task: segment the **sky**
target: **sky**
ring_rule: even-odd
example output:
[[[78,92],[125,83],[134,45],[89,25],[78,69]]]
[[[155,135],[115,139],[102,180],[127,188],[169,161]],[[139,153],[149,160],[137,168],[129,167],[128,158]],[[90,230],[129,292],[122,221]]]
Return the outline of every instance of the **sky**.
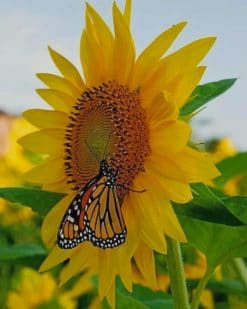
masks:
[[[138,53],[163,30],[181,21],[189,21],[187,26],[169,52],[173,51],[191,41],[199,38],[213,35],[217,37],[216,44],[202,63],[208,67],[201,83],[236,77],[238,79],[235,85],[223,95],[211,102],[196,118],[193,124],[201,141],[211,137],[226,137],[231,138],[236,147],[243,151],[247,151],[247,104],[246,100],[247,78],[247,0],[209,0],[205,1],[197,0],[133,0],[132,29]],[[49,45],[67,57],[79,67],[79,43],[81,31],[84,24],[84,11],[85,1],[79,0],[21,0],[10,0],[0,2],[0,110],[18,114],[28,108],[46,108],[45,103],[40,99],[33,89],[43,87],[37,78],[34,73],[41,72],[57,73],[49,57],[47,46]],[[111,26],[111,0],[88,0],[102,15]],[[118,0],[119,7],[123,7],[124,1]]]

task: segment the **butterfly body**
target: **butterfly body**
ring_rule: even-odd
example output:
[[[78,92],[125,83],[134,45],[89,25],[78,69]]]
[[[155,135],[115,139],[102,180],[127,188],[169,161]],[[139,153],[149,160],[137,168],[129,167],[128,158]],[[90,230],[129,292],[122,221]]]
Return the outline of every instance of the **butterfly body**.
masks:
[[[77,194],[70,204],[63,218],[58,231],[57,242],[59,247],[65,249],[69,249],[74,247],[85,241],[89,241],[94,245],[103,249],[116,247],[123,243],[125,240],[127,232],[121,210],[121,206],[117,194],[116,185],[117,187],[117,173],[110,169],[106,160],[101,160],[100,164],[99,173],[86,184]]]

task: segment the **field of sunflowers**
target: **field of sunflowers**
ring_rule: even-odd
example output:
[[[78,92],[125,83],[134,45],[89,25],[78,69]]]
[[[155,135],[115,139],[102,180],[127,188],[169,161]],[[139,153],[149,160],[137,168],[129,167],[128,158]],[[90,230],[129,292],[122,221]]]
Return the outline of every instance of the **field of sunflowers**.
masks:
[[[137,56],[130,28],[131,14],[131,0],[126,0],[124,9],[120,9],[117,4],[113,4],[113,33],[91,4],[85,4],[85,24],[80,43],[80,56],[83,74],[63,55],[49,47],[50,56],[59,73],[38,73],[37,76],[46,87],[37,89],[38,95],[47,103],[42,110],[34,106],[19,116],[0,111],[0,308],[41,309],[151,308],[198,309],[236,309],[247,308],[247,153],[238,150],[228,137],[202,140],[192,122],[205,106],[234,86],[236,78],[229,78],[202,84],[200,80],[206,68],[201,62],[214,44],[215,37],[200,38],[171,53],[166,52],[185,26],[185,22],[174,25],[164,31]]]

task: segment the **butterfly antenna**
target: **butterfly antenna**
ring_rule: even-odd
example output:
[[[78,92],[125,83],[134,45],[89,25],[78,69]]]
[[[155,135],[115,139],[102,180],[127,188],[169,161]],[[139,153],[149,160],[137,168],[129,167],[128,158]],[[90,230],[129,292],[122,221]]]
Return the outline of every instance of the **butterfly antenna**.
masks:
[[[117,186],[125,189],[132,192],[138,193],[142,193],[146,192],[146,189],[140,190],[135,190],[127,187],[121,184],[116,184]]]
[[[90,152],[96,159],[100,164],[101,160],[98,156],[94,148],[88,143],[86,139],[85,138],[85,143]],[[106,152],[108,148],[110,139],[112,132],[112,130],[109,134],[109,135],[107,139],[106,146],[105,146],[103,158],[105,159],[106,157]]]
[[[100,162],[100,160],[98,156],[97,155],[97,154],[92,147],[88,144],[87,140],[85,140],[85,143],[87,146],[92,155],[95,157],[98,162]]]
[[[113,132],[112,130],[109,134],[106,144],[103,157],[105,160],[107,151],[109,145],[110,139]]]

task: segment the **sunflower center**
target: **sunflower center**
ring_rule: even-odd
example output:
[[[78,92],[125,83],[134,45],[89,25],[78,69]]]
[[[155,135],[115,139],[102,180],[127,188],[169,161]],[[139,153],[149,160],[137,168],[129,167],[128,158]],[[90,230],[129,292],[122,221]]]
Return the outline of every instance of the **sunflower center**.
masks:
[[[99,173],[99,161],[106,159],[109,165],[114,171],[118,173],[117,182],[126,188],[131,188],[134,178],[140,171],[144,171],[144,161],[150,150],[148,139],[148,130],[145,112],[140,103],[139,94],[136,92],[130,92],[128,87],[120,85],[115,82],[107,82],[99,86],[86,90],[77,101],[71,113],[70,117],[71,121],[67,128],[65,145],[66,147],[65,170],[70,182],[74,184],[74,189],[80,189],[93,177]],[[120,186],[119,193],[122,198],[128,190]]]

